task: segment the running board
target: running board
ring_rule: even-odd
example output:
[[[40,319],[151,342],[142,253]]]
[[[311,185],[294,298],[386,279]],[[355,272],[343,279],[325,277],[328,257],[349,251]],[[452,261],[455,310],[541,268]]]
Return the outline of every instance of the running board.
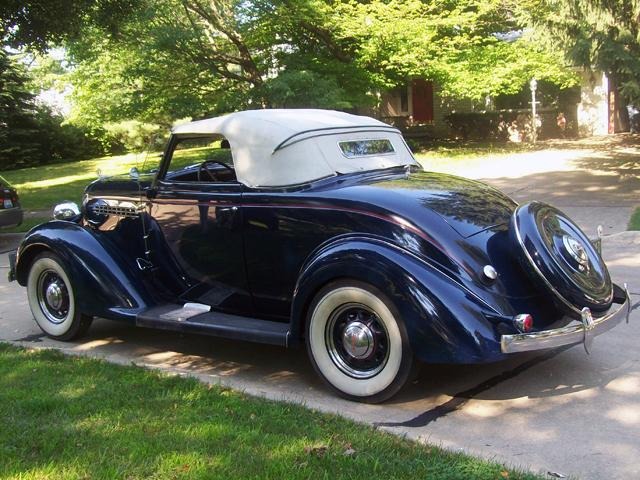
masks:
[[[192,304],[181,305],[177,304],[168,304],[150,308],[137,315],[136,320],[136,326],[167,330],[203,334],[232,339],[243,340],[281,346],[287,346],[289,333],[289,324],[215,312],[199,310]]]

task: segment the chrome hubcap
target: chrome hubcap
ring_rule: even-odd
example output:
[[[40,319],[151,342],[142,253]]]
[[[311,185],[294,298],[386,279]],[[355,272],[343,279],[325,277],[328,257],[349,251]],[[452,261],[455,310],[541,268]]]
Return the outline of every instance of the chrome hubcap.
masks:
[[[343,337],[343,346],[347,354],[354,358],[368,358],[373,351],[374,347],[374,340],[373,333],[368,326],[358,321],[348,324],[344,330]]]
[[[63,279],[53,270],[46,270],[39,275],[37,289],[38,302],[41,310],[49,322],[59,324],[66,320],[69,311],[70,301],[69,293]]]
[[[326,325],[325,336],[327,350],[332,361],[344,374],[357,379],[366,379],[377,375],[385,366],[389,357],[389,343],[388,334],[383,323],[374,312],[364,305],[356,304],[347,304],[339,307],[331,315]]]
[[[63,295],[62,290],[60,286],[57,282],[52,282],[47,288],[45,294],[46,301],[49,306],[55,310],[57,310],[61,307],[63,300]]]
[[[583,270],[588,267],[589,261],[588,255],[584,247],[581,242],[576,239],[572,236],[566,234],[562,236],[562,240],[565,250],[572,258],[578,265],[579,270]]]

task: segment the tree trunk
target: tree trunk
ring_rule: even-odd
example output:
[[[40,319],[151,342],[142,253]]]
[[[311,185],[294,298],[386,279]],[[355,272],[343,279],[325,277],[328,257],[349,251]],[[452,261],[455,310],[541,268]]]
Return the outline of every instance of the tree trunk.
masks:
[[[609,82],[608,105],[608,132],[611,134],[615,133],[628,132],[630,126],[626,100],[624,98],[620,93],[619,88],[619,80],[616,74],[610,73],[608,75]]]

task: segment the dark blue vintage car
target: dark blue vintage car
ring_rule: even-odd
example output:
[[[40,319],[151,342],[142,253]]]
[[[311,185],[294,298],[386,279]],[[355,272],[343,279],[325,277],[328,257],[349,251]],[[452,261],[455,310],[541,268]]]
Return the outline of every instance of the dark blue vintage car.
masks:
[[[31,310],[40,328],[53,339],[70,340],[84,334],[94,317],[125,321],[140,326],[205,334],[290,347],[305,344],[314,367],[328,385],[347,398],[369,402],[384,401],[397,392],[410,377],[415,362],[476,363],[499,361],[514,353],[575,344],[589,346],[592,338],[628,317],[630,305],[626,289],[613,284],[597,248],[567,216],[549,205],[534,202],[519,206],[503,194],[483,184],[461,178],[421,171],[398,130],[371,118],[320,110],[266,110],[241,112],[175,127],[159,164],[152,175],[133,171],[126,177],[100,178],[87,187],[81,211],[73,204],[62,204],[54,211],[55,220],[31,230],[12,260],[11,278],[26,286]]]

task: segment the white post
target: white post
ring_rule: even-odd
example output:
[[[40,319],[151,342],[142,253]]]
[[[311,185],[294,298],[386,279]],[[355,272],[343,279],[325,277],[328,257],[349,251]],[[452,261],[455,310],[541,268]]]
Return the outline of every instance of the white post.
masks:
[[[530,82],[530,86],[532,97],[532,141],[535,145],[537,138],[537,128],[536,105],[536,96],[537,82],[535,78],[532,78]]]

